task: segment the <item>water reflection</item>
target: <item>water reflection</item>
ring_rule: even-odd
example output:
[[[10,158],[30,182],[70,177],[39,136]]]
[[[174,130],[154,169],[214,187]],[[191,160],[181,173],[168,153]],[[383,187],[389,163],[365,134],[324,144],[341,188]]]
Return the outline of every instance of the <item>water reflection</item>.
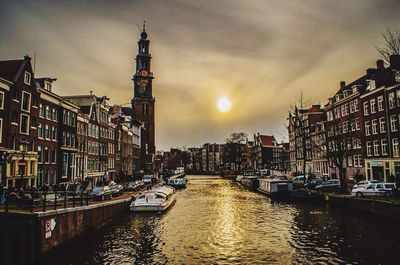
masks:
[[[299,204],[272,202],[263,196],[240,188],[230,181],[219,179],[206,179],[202,177],[190,177],[190,184],[187,189],[177,192],[177,203],[165,214],[128,214],[119,220],[99,231],[85,240],[81,240],[62,249],[63,261],[53,255],[47,258],[46,264],[319,264],[339,264],[343,263],[356,264],[390,264],[400,256],[400,245],[396,235],[397,223],[341,209],[331,209],[321,205]]]

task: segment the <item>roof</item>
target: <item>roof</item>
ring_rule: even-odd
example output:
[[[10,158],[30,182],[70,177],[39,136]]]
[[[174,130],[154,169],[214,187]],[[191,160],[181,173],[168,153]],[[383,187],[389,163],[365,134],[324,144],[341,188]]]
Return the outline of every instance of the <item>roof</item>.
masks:
[[[0,77],[11,82],[14,82],[14,80],[20,69],[22,64],[25,60],[21,59],[23,60],[10,60],[0,61]]]
[[[275,140],[274,136],[264,135],[260,135],[258,136],[260,140],[260,141],[263,146],[273,146],[275,145],[274,142],[276,143],[276,138]]]

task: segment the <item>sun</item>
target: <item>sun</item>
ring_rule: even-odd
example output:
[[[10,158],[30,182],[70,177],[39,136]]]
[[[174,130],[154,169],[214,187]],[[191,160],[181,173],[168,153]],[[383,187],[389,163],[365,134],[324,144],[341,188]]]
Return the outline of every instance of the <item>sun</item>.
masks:
[[[225,96],[223,96],[218,99],[217,106],[220,112],[228,112],[231,108],[232,104],[229,98]]]

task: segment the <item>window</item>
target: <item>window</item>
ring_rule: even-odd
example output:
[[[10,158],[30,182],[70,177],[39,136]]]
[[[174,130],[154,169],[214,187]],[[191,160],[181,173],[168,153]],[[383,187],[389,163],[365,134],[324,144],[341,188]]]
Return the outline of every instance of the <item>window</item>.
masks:
[[[351,123],[351,131],[355,131],[356,129],[356,124],[355,120],[352,120]]]
[[[387,149],[387,141],[386,139],[382,139],[381,141],[382,155],[386,155],[388,154]]]
[[[349,156],[348,159],[348,165],[349,167],[353,167],[353,160],[352,156]]]
[[[389,107],[390,109],[394,108],[395,101],[394,96],[395,98],[394,93],[395,92],[392,92],[388,94],[388,99]]]
[[[359,118],[356,118],[355,121],[356,130],[360,130],[360,123]]]
[[[56,162],[56,149],[51,149],[51,163],[55,164]]]
[[[40,122],[38,125],[38,130],[37,128],[38,132],[38,138],[43,138],[43,130],[42,125]]]
[[[54,108],[52,108],[52,120],[57,121],[57,110]]]
[[[358,99],[355,99],[354,102],[354,112],[357,112],[358,110]]]
[[[397,102],[397,106],[400,107],[400,90],[397,90],[396,93]]]
[[[0,143],[2,143],[2,139],[3,125],[3,119],[0,118]]]
[[[344,124],[342,126],[343,130],[343,133],[347,133],[348,129],[348,122],[346,121],[342,123]]]
[[[361,165],[360,156],[358,155],[354,155],[353,158],[354,163],[354,167],[360,167]]]
[[[398,138],[394,138],[393,140],[392,138],[392,142],[393,156],[395,157],[399,157],[399,143]]]
[[[364,116],[370,115],[369,114],[369,110],[368,101],[367,101],[363,103],[364,109]]]
[[[371,122],[367,121],[365,123],[365,133],[367,136],[371,134],[370,129],[370,123]]]
[[[50,152],[48,147],[45,147],[44,152],[44,158],[43,162],[45,163],[49,163],[50,161]]]
[[[42,163],[43,159],[42,147],[40,146],[38,146],[38,163]]]
[[[392,115],[390,118],[391,130],[392,132],[396,132],[397,130],[397,121],[396,116]]]
[[[372,147],[371,142],[367,142],[366,145],[367,143],[367,156],[372,156]]]
[[[62,176],[64,178],[66,178],[68,173],[68,153],[63,153],[63,157]]]
[[[45,88],[47,91],[51,91],[52,84],[50,82],[46,81],[45,84]]]
[[[376,87],[375,80],[370,80],[368,83],[368,88],[366,89],[370,90],[374,90]]]
[[[370,104],[371,114],[376,113],[375,99],[371,99],[370,102]]]
[[[46,124],[45,126],[44,135],[45,139],[48,140],[50,139],[50,130],[49,125]]]
[[[378,102],[378,111],[383,111],[383,96],[379,96],[377,100]]]
[[[374,156],[378,156],[379,154],[379,142],[380,141],[376,140],[372,143],[374,143]]]
[[[372,134],[377,134],[377,120],[375,119],[373,120],[372,121]]]
[[[46,119],[49,119],[50,121],[51,117],[50,106],[46,105],[45,108],[45,115]]]
[[[27,112],[30,112],[31,102],[31,94],[25,91],[22,91],[22,97],[21,110],[23,110]]]
[[[0,91],[0,109],[4,109],[4,92]]]
[[[51,139],[55,141],[57,140],[57,128],[53,126],[52,125],[51,132]]]
[[[25,114],[21,114],[20,119],[20,133],[25,134],[29,134],[29,120],[30,122],[29,116]]]
[[[354,102],[352,101],[350,101],[350,113],[353,113],[354,111]]]
[[[44,111],[43,106],[40,102],[39,107],[39,117],[44,117]]]
[[[29,72],[25,71],[24,78],[24,83],[28,85],[32,84],[31,83],[31,74]]]
[[[382,117],[380,119],[379,117],[380,131],[381,133],[385,133],[386,132],[385,127],[385,119],[386,118]]]

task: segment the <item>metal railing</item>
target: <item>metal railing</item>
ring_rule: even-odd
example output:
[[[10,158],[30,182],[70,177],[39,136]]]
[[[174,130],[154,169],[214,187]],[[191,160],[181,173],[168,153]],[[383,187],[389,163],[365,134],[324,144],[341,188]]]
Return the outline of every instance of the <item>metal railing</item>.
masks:
[[[50,191],[26,191],[21,194],[16,191],[10,191],[6,188],[4,188],[2,196],[3,200],[3,205],[5,212],[12,210],[17,210],[28,211],[32,212],[39,211],[55,210],[60,209],[81,206],[86,206],[93,202],[93,198],[89,194],[89,192],[85,191],[80,192],[74,191],[60,191],[56,190]]]

